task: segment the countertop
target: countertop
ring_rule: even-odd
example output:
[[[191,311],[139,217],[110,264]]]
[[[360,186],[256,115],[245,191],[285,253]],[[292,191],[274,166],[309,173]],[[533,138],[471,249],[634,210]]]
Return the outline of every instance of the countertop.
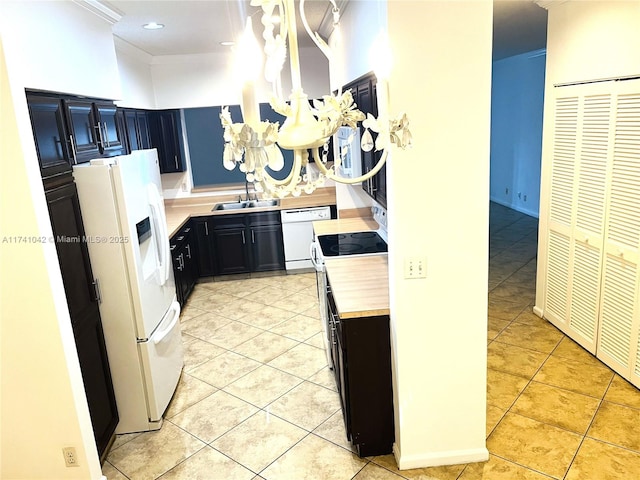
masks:
[[[280,205],[276,206],[236,210],[228,210],[212,211],[213,207],[218,203],[238,200],[236,195],[215,195],[180,198],[180,199],[165,200],[165,208],[169,237],[173,236],[191,217],[228,215],[269,211],[276,211],[319,206],[336,205],[335,187],[318,188],[312,195],[303,194],[299,197],[288,197],[280,200]]]
[[[388,255],[372,255],[325,259],[325,267],[340,319],[356,318],[383,315],[389,315],[388,266]]]
[[[369,256],[351,256],[325,259],[325,267],[332,290],[339,316],[343,319],[375,316],[382,315],[389,315],[388,268],[388,255],[371,255]],[[343,219],[313,222],[313,227],[316,235],[376,230],[379,225],[371,218],[348,218]]]

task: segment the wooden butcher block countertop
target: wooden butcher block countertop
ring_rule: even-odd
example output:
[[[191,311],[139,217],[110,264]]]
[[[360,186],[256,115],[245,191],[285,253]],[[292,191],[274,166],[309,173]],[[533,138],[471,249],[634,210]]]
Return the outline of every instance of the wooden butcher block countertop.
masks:
[[[342,319],[389,315],[388,266],[388,255],[373,255],[369,256],[360,256],[325,259],[325,267],[340,319]]]
[[[299,197],[288,197],[280,200],[280,205],[268,207],[234,210],[211,211],[216,204],[237,200],[238,195],[218,195],[196,196],[169,200],[165,200],[165,208],[169,237],[173,236],[191,217],[245,214],[257,212],[272,211],[331,205],[336,205],[336,199],[335,188],[331,187],[318,188],[311,196],[303,194]]]
[[[325,259],[325,267],[340,319],[367,317],[382,315],[389,315],[388,268],[388,255],[371,255],[369,256],[352,256],[329,258]],[[378,224],[371,218],[358,217],[324,221],[317,221],[313,223],[315,235],[322,235],[377,230]]]

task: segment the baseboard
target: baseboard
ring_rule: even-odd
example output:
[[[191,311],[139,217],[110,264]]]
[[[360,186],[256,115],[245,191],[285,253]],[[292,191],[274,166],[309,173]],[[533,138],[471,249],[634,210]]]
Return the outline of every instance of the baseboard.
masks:
[[[396,442],[393,446],[393,454],[396,460],[399,470],[403,470],[439,466],[484,462],[489,459],[489,452],[486,448],[430,453],[415,455],[402,455],[399,450]]]
[[[533,309],[533,313],[538,316],[538,317],[543,318],[543,310],[542,308],[537,306],[538,305],[534,305]]]
[[[490,201],[501,205],[506,207],[535,218],[539,218],[539,212],[527,209],[509,202],[504,201],[498,198],[490,197]]]

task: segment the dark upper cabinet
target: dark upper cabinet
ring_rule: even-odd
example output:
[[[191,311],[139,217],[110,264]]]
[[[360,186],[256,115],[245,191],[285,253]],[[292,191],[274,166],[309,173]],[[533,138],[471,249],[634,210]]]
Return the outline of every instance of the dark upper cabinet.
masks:
[[[151,148],[151,143],[149,133],[149,124],[147,118],[147,113],[144,111],[132,109],[121,109],[124,120],[124,130],[126,134],[129,151],[139,150]]]
[[[70,172],[72,168],[73,161],[70,151],[70,145],[65,123],[62,99],[28,93],[27,100],[33,133],[40,166],[41,174],[43,179]]]
[[[138,125],[139,139],[139,143],[140,149],[147,149],[151,148],[151,143],[149,125],[148,119],[147,112],[143,111],[136,111],[136,120]]]
[[[92,273],[87,246],[83,240],[84,232],[78,197],[75,183],[71,182],[45,192],[53,233],[56,240],[56,246],[78,357],[95,438],[99,454],[103,459],[114,433],[119,420],[98,304],[98,292]]]
[[[68,130],[70,135],[73,159],[78,163],[86,162],[94,158],[120,155],[126,152],[126,145],[125,134],[122,121],[118,119],[117,108],[113,103],[105,101],[97,101],[85,99],[64,99],[63,103],[65,107]]]
[[[96,117],[99,128],[95,129],[99,132],[100,148],[101,155],[109,156],[118,155],[125,153],[126,145],[125,134],[122,123],[118,118],[117,111],[117,107],[111,103],[101,103],[95,102],[94,106],[96,113]]]
[[[181,172],[185,171],[181,145],[180,142],[180,119],[178,110],[163,110],[157,111],[149,112],[148,116],[149,120],[149,129],[151,142],[151,146],[157,149],[159,160],[161,173],[168,173]]]
[[[99,132],[98,131],[99,127],[94,108],[92,102],[83,100],[64,100],[67,122],[69,130],[73,157],[75,162],[80,163],[100,156]]]
[[[365,115],[370,114],[377,118],[378,114],[376,83],[376,78],[374,74],[370,73],[346,85],[342,90],[351,89],[355,101],[358,109],[362,111]],[[375,175],[366,181],[362,182],[362,187],[365,192],[384,207],[386,207],[387,197],[386,165]],[[382,153],[374,149],[369,152],[362,152],[362,174],[365,174],[373,169],[381,157]],[[370,132],[375,142],[376,132]],[[364,132],[364,128],[360,125],[361,133],[361,137]]]

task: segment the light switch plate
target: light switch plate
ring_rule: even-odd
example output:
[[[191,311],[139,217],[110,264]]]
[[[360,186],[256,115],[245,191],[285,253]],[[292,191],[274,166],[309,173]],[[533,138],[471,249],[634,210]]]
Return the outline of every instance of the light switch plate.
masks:
[[[427,257],[409,257],[405,259],[404,265],[405,279],[411,279],[426,278],[427,274]]]

